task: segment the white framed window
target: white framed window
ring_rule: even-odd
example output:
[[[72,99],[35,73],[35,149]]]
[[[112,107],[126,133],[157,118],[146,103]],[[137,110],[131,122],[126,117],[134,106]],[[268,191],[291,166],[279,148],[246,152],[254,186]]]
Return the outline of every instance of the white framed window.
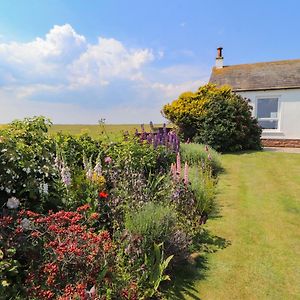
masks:
[[[260,97],[262,98],[257,98],[256,109],[256,114],[258,121],[259,124],[263,129],[268,130],[278,130],[279,128],[279,98],[277,97]]]

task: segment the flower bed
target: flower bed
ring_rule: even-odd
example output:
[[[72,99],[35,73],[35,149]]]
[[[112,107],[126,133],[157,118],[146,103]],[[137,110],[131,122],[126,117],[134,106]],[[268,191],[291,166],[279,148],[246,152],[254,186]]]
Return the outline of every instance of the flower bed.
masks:
[[[212,210],[211,205],[215,192],[215,173],[212,177],[212,167],[209,150],[203,154],[205,159],[199,161],[198,184],[189,178],[189,161],[181,162],[178,139],[175,133],[164,131],[158,135],[143,132],[137,136],[126,136],[124,142],[104,143],[85,135],[77,137],[66,134],[48,135],[48,128],[51,124],[48,120],[39,117],[14,122],[0,132],[0,201],[2,208],[0,219],[0,299],[139,299],[162,298],[164,292],[160,287],[161,281],[170,280],[169,273],[176,264],[187,259],[191,251],[194,238]]]

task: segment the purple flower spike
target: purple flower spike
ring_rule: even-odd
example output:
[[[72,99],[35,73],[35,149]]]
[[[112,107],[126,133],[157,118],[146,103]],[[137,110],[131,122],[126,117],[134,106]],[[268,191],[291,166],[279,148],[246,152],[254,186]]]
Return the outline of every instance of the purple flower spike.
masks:
[[[150,145],[152,143],[152,139],[150,134],[148,134],[147,137],[147,141]]]
[[[156,136],[157,136],[157,140],[158,144],[161,144],[161,140],[162,141],[160,132],[158,132]]]
[[[169,144],[172,144],[173,140],[173,134],[174,133],[170,132],[168,134],[168,140]]]
[[[157,148],[158,144],[158,138],[156,134],[154,137],[153,145],[155,149]]]

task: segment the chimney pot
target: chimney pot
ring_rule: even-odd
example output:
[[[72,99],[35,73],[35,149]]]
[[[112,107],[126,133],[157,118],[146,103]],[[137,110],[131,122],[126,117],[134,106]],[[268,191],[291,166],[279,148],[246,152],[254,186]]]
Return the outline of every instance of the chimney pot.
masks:
[[[224,58],[222,56],[222,52],[223,48],[222,47],[218,47],[220,48],[217,48],[217,58]]]
[[[223,48],[222,47],[218,47],[220,48],[217,48],[217,52],[216,63],[215,67],[218,68],[223,68],[223,59],[222,52]]]

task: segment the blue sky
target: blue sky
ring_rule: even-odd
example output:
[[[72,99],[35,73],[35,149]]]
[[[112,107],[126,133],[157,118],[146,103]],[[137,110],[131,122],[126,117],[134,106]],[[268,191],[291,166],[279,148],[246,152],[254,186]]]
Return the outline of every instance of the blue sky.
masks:
[[[99,118],[106,118],[107,123],[124,123],[159,122],[163,120],[160,113],[163,104],[170,102],[184,91],[193,90],[207,82],[214,62],[217,46],[223,46],[225,65],[300,58],[299,20],[300,16],[300,2],[288,0],[241,1],[161,0],[125,0],[86,1],[32,0],[0,0],[0,123],[5,123],[17,118],[42,114],[48,116],[56,123],[96,123]]]

